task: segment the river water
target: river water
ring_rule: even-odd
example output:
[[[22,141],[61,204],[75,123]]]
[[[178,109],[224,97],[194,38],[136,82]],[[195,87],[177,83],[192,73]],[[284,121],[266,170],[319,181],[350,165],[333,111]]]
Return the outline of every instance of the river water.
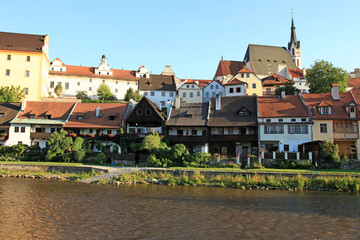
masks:
[[[294,192],[271,190],[246,190],[199,187],[149,185],[123,185],[119,186],[86,184],[36,179],[25,179],[3,178],[0,182],[0,239],[360,239],[360,195],[351,193],[315,192]]]

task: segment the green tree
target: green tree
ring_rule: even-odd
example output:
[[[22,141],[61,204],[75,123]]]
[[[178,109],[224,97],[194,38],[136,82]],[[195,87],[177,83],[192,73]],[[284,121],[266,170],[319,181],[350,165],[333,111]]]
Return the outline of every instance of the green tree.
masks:
[[[71,137],[67,137],[67,132],[63,130],[59,131],[61,132],[54,132],[50,137],[48,140],[48,145],[46,149],[45,148],[46,153],[45,157],[47,161],[63,161],[67,162],[71,160],[69,152],[70,148],[73,143],[72,139]]]
[[[129,88],[126,92],[124,100],[126,101],[130,101],[132,99],[136,101],[137,102],[141,100],[142,96],[140,94],[139,90],[134,91],[132,88]]]
[[[54,90],[55,94],[59,97],[62,95],[63,89],[62,85],[59,84],[55,86]]]
[[[341,68],[334,67],[332,63],[322,60],[320,61],[315,61],[315,62],[307,72],[306,79],[307,79],[307,83],[310,89],[310,93],[331,93],[332,84],[339,84],[339,92],[345,92],[348,85],[348,76],[345,70]]]
[[[338,145],[333,143],[329,141],[325,141],[320,143],[320,152],[322,157],[324,158],[325,162],[336,164],[338,165],[340,161],[340,158],[338,154],[339,150],[339,149]]]
[[[106,83],[102,83],[97,90],[97,95],[99,100],[115,100],[112,98],[114,98],[113,94],[111,92],[110,88]]]
[[[20,87],[20,84],[18,87],[14,87],[12,84],[10,87],[0,87],[0,102],[20,102],[21,100],[25,95],[25,89]]]
[[[157,132],[153,132],[155,133],[150,134],[143,139],[142,148],[147,150],[152,151],[153,149],[157,149],[161,147],[161,138]]]
[[[76,94],[76,98],[79,99],[90,99],[88,96],[88,95],[87,91],[77,91]]]
[[[72,147],[72,151],[79,151],[83,149],[83,147],[84,139],[80,137],[77,137],[74,141]]]
[[[290,83],[286,83],[283,87],[277,87],[275,91],[275,95],[280,96],[281,96],[281,92],[284,91],[285,91],[285,95],[296,95],[300,93],[300,90],[294,86]]]

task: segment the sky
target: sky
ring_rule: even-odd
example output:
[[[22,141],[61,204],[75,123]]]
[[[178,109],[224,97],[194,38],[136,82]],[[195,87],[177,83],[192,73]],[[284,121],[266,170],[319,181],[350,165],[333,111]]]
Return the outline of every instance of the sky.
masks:
[[[14,0],[10,1],[0,0],[1,11],[0,18],[0,31],[32,34],[49,35],[49,49],[50,61],[58,57],[67,65],[98,66],[102,55],[105,54],[111,68],[135,70],[144,65],[154,74],[160,74],[169,64],[178,78],[213,79],[220,59],[242,61],[249,44],[256,44],[286,47],[290,39],[291,15],[292,9],[298,39],[301,43],[302,67],[308,68],[317,60],[327,60],[335,66],[351,72],[360,67],[359,57],[360,21],[359,13],[360,1],[356,0],[350,1],[315,0],[309,1],[281,1],[255,0],[251,1],[233,0],[212,1],[194,0],[169,1],[143,0],[124,1],[120,0],[84,1],[79,0],[45,1]]]

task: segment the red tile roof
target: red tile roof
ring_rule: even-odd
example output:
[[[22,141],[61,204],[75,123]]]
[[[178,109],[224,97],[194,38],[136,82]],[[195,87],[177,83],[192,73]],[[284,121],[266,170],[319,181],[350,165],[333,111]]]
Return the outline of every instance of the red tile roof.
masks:
[[[35,119],[46,119],[46,115],[51,115],[51,119],[54,120],[66,120],[68,117],[75,103],[73,102],[43,102],[31,101],[27,101],[25,110],[18,115],[18,118],[29,119],[31,115],[35,114]]]
[[[263,83],[263,86],[267,86],[280,85],[285,85],[287,83],[293,83],[293,82],[277,74],[273,73],[267,77],[262,79]]]
[[[243,62],[238,61],[234,61],[220,60],[217,70],[215,74],[215,77],[220,76],[225,76],[230,75],[235,76],[238,72],[238,71],[244,67],[245,67],[245,63]]]
[[[120,127],[125,114],[126,110],[128,106],[128,103],[78,103],[72,113],[68,121],[64,126],[66,128],[118,128]],[[96,108],[100,106],[100,111],[101,117],[96,117]],[[83,116],[83,120],[78,120],[78,116]],[[110,117],[114,117],[114,120],[110,120]]]
[[[303,70],[301,69],[288,69],[289,73],[291,74],[292,78],[297,78],[302,79],[304,78],[303,74]]]
[[[306,104],[309,109],[314,107],[315,109],[316,115],[316,119],[333,120],[341,119],[342,120],[348,120],[350,119],[349,115],[346,110],[345,107],[347,105],[351,102],[354,102],[354,99],[350,91],[345,93],[340,93],[340,99],[336,101],[333,100],[332,95],[331,93],[311,94],[303,94],[303,97]],[[320,114],[318,108],[324,101],[331,105],[331,114]],[[359,113],[360,115],[359,109],[357,112],[357,116],[360,116]]]
[[[360,78],[349,78],[348,81],[348,86],[352,88],[355,88],[360,87]]]
[[[237,72],[239,73],[252,73],[252,71],[251,71],[245,67],[244,67]]]
[[[299,95],[288,95],[283,99],[274,96],[264,97],[258,97],[259,113],[259,117],[306,117],[309,115],[304,104],[303,103]]]
[[[223,84],[224,85],[235,85],[242,84],[246,84],[246,82],[244,82],[236,78],[232,79],[232,80],[228,82]]]
[[[130,70],[110,69],[114,72],[112,76],[106,75],[95,74],[95,67],[79,66],[70,65],[66,65],[66,72],[53,71],[49,71],[50,75],[64,75],[79,76],[83,76],[95,78],[102,78],[119,79],[132,80],[136,81],[140,79],[141,78],[136,78],[136,71]]]
[[[212,82],[212,80],[208,80],[192,79],[180,79],[180,83],[181,82],[185,84],[196,84],[200,86],[202,88],[204,87],[211,82]]]

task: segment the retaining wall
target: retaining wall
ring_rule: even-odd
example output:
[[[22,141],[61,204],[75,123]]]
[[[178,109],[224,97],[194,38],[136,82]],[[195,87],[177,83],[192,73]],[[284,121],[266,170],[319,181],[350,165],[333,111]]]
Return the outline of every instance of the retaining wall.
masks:
[[[88,173],[93,171],[98,172],[102,171],[104,172],[108,172],[108,170],[94,167],[76,166],[67,166],[47,165],[33,165],[13,164],[0,164],[0,169],[3,170],[24,171],[37,171],[52,172],[71,173]]]

